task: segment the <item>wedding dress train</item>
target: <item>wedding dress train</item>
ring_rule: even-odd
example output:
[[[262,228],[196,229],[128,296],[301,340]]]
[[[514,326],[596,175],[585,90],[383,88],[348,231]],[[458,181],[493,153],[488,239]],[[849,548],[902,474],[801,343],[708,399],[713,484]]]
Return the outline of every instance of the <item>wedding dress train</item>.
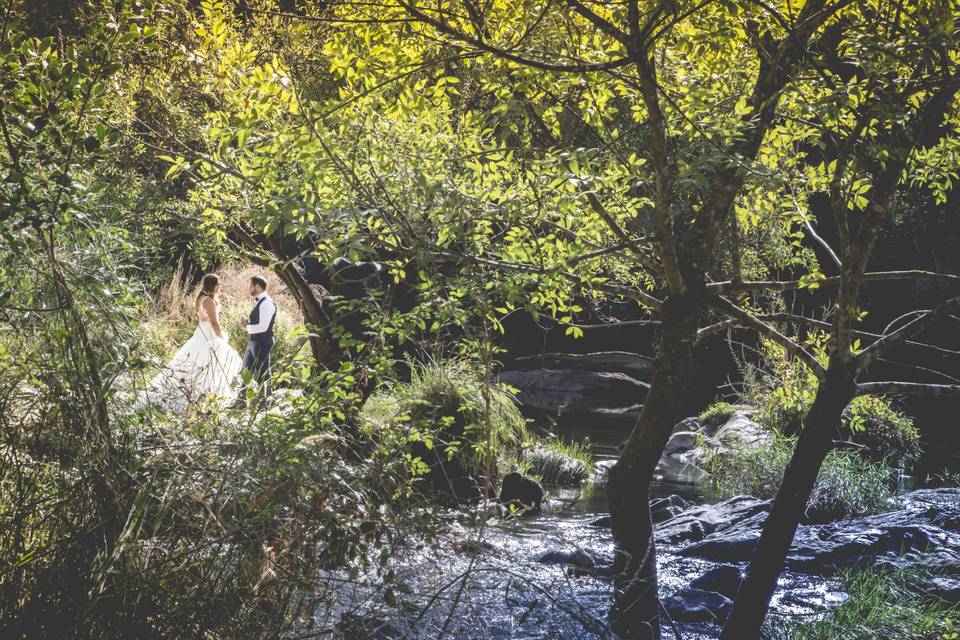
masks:
[[[146,391],[146,402],[158,405],[168,410],[183,411],[191,404],[205,399],[216,398],[228,401],[236,398],[237,392],[234,384],[242,369],[242,360],[239,354],[230,346],[226,332],[221,329],[223,337],[217,336],[210,321],[201,317],[194,333],[164,368],[150,383]],[[218,303],[217,310],[219,315],[220,308]]]

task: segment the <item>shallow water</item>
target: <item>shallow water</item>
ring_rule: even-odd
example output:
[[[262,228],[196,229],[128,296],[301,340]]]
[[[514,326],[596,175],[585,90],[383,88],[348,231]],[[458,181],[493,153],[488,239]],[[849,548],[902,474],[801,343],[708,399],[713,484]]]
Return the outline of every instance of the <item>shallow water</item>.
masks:
[[[375,618],[389,622],[390,633],[371,637],[415,639],[445,637],[466,640],[551,640],[559,638],[594,639],[613,638],[606,620],[612,594],[611,583],[602,573],[612,564],[612,545],[609,528],[594,526],[594,521],[608,513],[604,487],[590,483],[578,489],[548,487],[548,498],[540,515],[521,519],[500,519],[490,504],[485,518],[477,513],[458,516],[436,545],[394,554],[390,566],[409,588],[393,614],[378,610]],[[785,571],[772,602],[771,617],[808,619],[845,600],[834,579],[803,573]],[[661,598],[666,598],[685,587],[718,563],[678,554],[683,546],[662,542],[658,542],[658,562]],[[591,445],[600,467],[611,463],[623,433],[592,433]],[[713,501],[706,490],[695,486],[655,483],[651,498],[678,494],[698,504]],[[585,553],[596,573],[539,561],[552,552]],[[708,624],[679,624],[685,640],[716,639],[720,627]],[[913,488],[917,478],[902,477],[901,489]],[[664,626],[664,638],[673,638],[673,630]],[[346,599],[356,602],[358,592]]]

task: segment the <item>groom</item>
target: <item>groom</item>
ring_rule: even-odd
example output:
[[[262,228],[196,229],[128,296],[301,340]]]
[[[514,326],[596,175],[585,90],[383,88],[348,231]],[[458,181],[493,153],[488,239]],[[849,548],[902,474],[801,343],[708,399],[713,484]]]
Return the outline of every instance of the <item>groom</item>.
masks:
[[[249,339],[243,362],[244,369],[249,370],[266,394],[269,395],[271,375],[270,366],[270,352],[274,344],[273,329],[276,313],[276,307],[273,301],[266,292],[267,282],[265,278],[256,275],[250,278],[250,284],[249,293],[254,299],[255,304],[248,318],[241,321],[249,335]]]

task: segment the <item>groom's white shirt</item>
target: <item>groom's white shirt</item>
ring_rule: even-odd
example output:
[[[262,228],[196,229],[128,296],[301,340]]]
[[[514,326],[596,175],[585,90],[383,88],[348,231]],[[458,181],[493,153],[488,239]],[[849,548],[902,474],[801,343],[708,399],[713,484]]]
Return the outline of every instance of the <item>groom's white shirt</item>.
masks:
[[[267,293],[263,292],[255,298],[254,305],[263,300],[259,308],[259,321],[255,324],[248,324],[246,328],[249,334],[254,335],[267,331],[276,312],[276,307],[273,301]]]

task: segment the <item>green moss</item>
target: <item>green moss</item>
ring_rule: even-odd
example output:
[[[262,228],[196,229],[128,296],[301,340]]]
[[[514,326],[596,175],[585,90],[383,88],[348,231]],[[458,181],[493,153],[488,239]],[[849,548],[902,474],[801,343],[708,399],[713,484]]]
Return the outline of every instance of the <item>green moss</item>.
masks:
[[[711,405],[703,412],[698,417],[698,421],[705,426],[718,427],[725,423],[733,414],[737,410],[736,406],[727,402],[721,401]]]

